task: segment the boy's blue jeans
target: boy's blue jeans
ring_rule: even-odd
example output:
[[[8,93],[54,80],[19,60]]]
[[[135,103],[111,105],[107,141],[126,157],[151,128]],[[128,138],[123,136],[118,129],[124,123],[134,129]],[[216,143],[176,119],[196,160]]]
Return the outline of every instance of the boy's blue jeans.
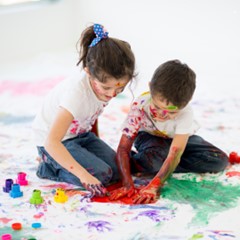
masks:
[[[180,162],[175,171],[175,172],[182,173],[187,172],[204,173],[208,172],[215,173],[224,170],[228,163],[228,155],[221,150],[205,140],[199,136],[193,134],[189,139],[185,150],[181,158]],[[133,171],[139,171],[140,168],[142,172],[149,173],[157,173],[161,167],[168,154],[172,139],[167,139],[151,135],[145,132],[139,132],[139,133],[134,143],[137,153],[131,152],[132,165],[131,167]]]
[[[103,141],[91,132],[80,134],[80,135],[74,138],[63,141],[64,145],[76,161],[84,167],[90,173],[98,179],[104,185],[119,180],[119,175],[117,166],[116,161],[116,154],[114,150]],[[37,172],[37,176],[40,178],[52,179],[50,180],[65,182],[80,186],[82,186],[82,184],[78,178],[64,168],[53,159],[44,148],[39,146],[38,148],[38,153],[42,160],[39,165]]]

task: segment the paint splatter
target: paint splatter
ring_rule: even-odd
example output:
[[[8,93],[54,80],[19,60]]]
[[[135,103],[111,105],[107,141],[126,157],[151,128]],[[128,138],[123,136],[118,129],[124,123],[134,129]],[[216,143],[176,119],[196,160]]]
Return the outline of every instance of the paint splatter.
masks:
[[[97,221],[90,221],[85,224],[88,228],[89,231],[96,230],[99,232],[109,231],[113,228],[109,227],[112,225],[108,222],[106,221],[102,221],[101,220]]]
[[[13,220],[11,218],[7,218],[3,217],[5,218],[0,218],[0,222],[4,223],[2,224],[7,224],[9,222]]]
[[[146,217],[150,219],[155,222],[164,222],[168,221],[174,217],[174,216],[170,211],[169,213],[169,209],[165,208],[161,208],[153,210],[148,210],[140,212],[134,219],[138,219],[142,217]]]
[[[8,80],[0,82],[0,94],[1,94],[5,92],[11,92],[13,96],[14,95],[29,95],[27,94],[34,95],[45,95],[47,92],[49,90],[54,87],[54,86],[65,78],[65,77],[60,76],[60,77],[46,79],[40,80],[42,81],[24,82],[20,82],[20,83]]]
[[[224,185],[220,182],[204,180],[198,182],[194,180],[181,180],[173,178],[170,178],[165,186],[162,188],[161,197],[180,203],[189,204],[192,206],[196,213],[195,217],[192,220],[192,224],[203,225],[208,224],[210,218],[215,214],[229,209],[237,206],[240,195],[240,186]]]

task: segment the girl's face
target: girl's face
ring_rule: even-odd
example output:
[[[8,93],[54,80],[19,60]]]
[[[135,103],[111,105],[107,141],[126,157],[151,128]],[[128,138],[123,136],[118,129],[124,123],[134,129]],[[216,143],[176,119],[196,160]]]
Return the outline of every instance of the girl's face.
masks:
[[[153,97],[151,98],[150,109],[150,113],[153,119],[157,121],[163,122],[168,120],[173,119],[178,115],[179,111],[178,107],[170,103],[167,103],[167,101],[158,97]]]
[[[118,79],[112,78],[108,78],[107,82],[103,83],[97,80],[97,79],[90,76],[89,75],[90,83],[94,92],[99,100],[106,102],[110,101],[113,97],[115,97],[124,90],[129,81],[130,80],[126,77],[125,77]]]

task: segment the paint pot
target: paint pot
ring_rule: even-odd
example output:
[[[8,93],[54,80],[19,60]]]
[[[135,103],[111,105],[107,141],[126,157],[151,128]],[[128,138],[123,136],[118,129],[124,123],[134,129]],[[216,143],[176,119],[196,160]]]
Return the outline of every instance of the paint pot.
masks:
[[[41,223],[37,223],[39,222],[35,223],[32,223],[32,228],[36,229],[41,228]]]
[[[1,236],[1,240],[12,240],[12,235],[10,234],[4,234]]]
[[[17,231],[22,229],[22,224],[20,223],[13,223],[12,225],[12,229]]]
[[[229,161],[231,164],[240,163],[240,156],[238,156],[237,152],[231,152],[229,155]]]

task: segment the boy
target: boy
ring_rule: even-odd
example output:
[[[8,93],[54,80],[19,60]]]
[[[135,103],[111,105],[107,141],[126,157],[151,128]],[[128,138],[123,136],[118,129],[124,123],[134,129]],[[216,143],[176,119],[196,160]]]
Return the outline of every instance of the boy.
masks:
[[[224,152],[194,133],[200,128],[193,116],[193,111],[189,103],[194,93],[196,85],[196,76],[193,70],[178,60],[174,60],[163,63],[156,69],[149,85],[151,92],[144,93],[133,102],[126,120],[124,123],[122,135],[117,151],[117,164],[122,177],[122,187],[112,192],[110,198],[112,200],[116,200],[124,196],[133,197],[133,203],[151,203],[157,200],[162,186],[168,177],[174,172],[193,172],[197,173],[216,172],[222,171],[228,165],[228,156]],[[131,175],[131,171],[155,174],[155,175],[148,185],[143,188],[137,194]],[[137,152],[130,151],[134,143]]]

